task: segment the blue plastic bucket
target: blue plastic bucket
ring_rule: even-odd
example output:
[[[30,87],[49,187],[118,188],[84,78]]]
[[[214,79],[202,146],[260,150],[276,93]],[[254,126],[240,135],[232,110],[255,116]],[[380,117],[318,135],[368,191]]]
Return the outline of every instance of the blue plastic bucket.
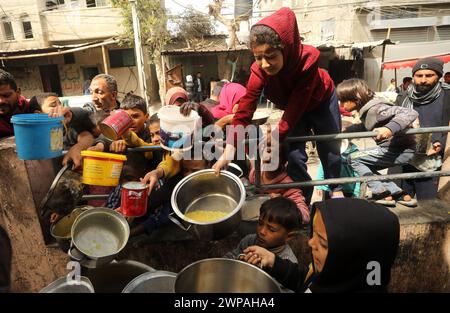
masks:
[[[54,158],[62,155],[63,147],[63,127],[62,123],[63,117],[51,118],[46,114],[19,114],[13,116],[11,119],[14,129],[17,153],[19,158],[23,160],[34,160]]]

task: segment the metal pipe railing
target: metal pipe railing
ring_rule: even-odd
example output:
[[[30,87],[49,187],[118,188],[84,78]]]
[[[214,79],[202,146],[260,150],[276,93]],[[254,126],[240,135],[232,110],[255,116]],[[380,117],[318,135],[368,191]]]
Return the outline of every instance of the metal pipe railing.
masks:
[[[265,189],[286,189],[304,187],[310,187],[314,186],[339,184],[352,183],[358,183],[356,182],[365,183],[371,181],[382,181],[400,179],[416,179],[433,177],[444,176],[450,176],[450,171],[435,171],[433,172],[403,173],[398,174],[376,175],[357,177],[349,177],[330,179],[318,180],[314,180],[302,182],[296,182],[281,184],[268,184],[257,186],[256,187],[256,183],[252,189],[258,188]]]
[[[288,142],[316,141],[338,140],[341,139],[369,138],[372,137],[376,137],[377,133],[378,132],[372,131],[366,132],[357,132],[343,133],[322,135],[300,136],[294,137],[290,137],[286,138],[287,143]],[[410,135],[413,134],[436,133],[441,133],[450,132],[450,126],[443,127],[438,127],[416,128],[411,128],[398,133],[394,136]]]

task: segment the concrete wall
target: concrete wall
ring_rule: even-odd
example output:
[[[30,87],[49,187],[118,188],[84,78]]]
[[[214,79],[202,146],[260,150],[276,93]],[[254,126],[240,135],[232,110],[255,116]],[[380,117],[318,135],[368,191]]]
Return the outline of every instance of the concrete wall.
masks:
[[[42,12],[43,22],[49,33],[49,40],[55,42],[85,40],[111,37],[120,34],[123,30],[121,27],[122,19],[120,9],[118,9],[107,6],[108,7],[68,9],[61,9]]]
[[[40,1],[32,0],[17,0],[15,1],[2,1],[2,5],[3,11],[0,11],[0,18],[4,16],[8,16],[11,22],[15,39],[13,40],[6,40],[4,32],[3,25],[0,25],[0,32],[1,36],[0,41],[0,51],[6,51],[27,49],[40,48],[44,48],[49,46],[47,35],[45,28],[42,28],[41,23],[41,18],[39,14],[41,7]],[[22,14],[27,14],[32,26],[33,38],[29,39],[25,39],[21,18]]]
[[[11,281],[11,292],[37,292],[56,279],[65,275],[68,271],[66,270],[67,256],[59,250],[46,247],[30,186],[24,161],[19,160],[16,155],[14,138],[0,141],[0,196],[0,225],[6,230],[10,237],[13,251]]]
[[[64,64],[64,59],[62,55],[56,56],[13,60],[5,61],[5,69],[13,74],[17,80],[18,86],[22,88],[22,93],[25,97],[29,98],[39,93],[43,92],[43,88],[39,70],[40,65],[56,64],[58,67],[63,96],[74,96],[83,95],[83,83],[85,79],[83,76],[83,67],[97,67],[100,73],[104,73],[104,68],[101,48],[94,48],[75,52],[75,64]],[[138,75],[136,66],[131,67],[109,68],[109,73],[116,78],[118,83],[119,97],[123,97],[127,92],[132,91],[139,95],[142,95],[138,82]],[[112,45],[111,49],[117,49],[118,47]],[[146,72],[151,71],[147,65]],[[147,86],[152,86],[147,82]]]

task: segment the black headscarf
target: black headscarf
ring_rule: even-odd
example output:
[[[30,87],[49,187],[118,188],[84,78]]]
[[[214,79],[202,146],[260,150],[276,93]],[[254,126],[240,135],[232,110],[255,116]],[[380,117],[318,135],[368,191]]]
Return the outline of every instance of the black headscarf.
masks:
[[[359,199],[347,199],[333,199],[316,203],[313,208],[311,221],[313,221],[316,211],[320,210],[325,226],[328,239],[328,254],[322,272],[315,275],[309,288],[314,292],[385,292],[390,279],[390,271],[396,256],[399,243],[399,235],[400,229],[398,217],[384,206]],[[367,277],[372,269],[367,269],[367,264],[372,261],[377,261],[381,266],[381,285],[370,286],[367,282]]]

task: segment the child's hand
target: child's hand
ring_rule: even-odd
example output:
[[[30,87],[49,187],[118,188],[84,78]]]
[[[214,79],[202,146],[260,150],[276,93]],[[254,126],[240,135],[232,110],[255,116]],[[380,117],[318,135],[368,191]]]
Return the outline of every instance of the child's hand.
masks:
[[[433,142],[433,147],[428,150],[427,152],[427,156],[430,156],[438,154],[441,150],[441,143],[439,142],[435,142],[434,144]]]
[[[110,146],[110,151],[116,153],[124,153],[126,150],[127,146],[124,140],[115,140],[117,141],[113,141]]]
[[[158,172],[159,169],[157,169],[147,173],[144,177],[140,179],[141,183],[146,184],[148,183],[148,186],[149,196],[154,186],[159,186],[158,181],[159,177]]]
[[[95,145],[96,146],[92,146],[86,149],[90,151],[94,151],[103,152],[104,150],[104,144],[100,142]]]
[[[193,102],[184,102],[180,107],[180,113],[184,115],[185,116],[189,116],[192,110],[197,111],[198,111],[199,106],[197,103]]]
[[[385,139],[387,139],[393,136],[393,134],[391,130],[389,128],[385,127],[381,127],[379,128],[375,128],[374,131],[377,132],[377,136],[376,136],[375,140],[378,141]]]
[[[275,254],[259,246],[250,246],[244,250],[245,256],[242,257],[241,260],[254,265],[259,266],[262,268],[272,268],[274,264],[275,260]]]

